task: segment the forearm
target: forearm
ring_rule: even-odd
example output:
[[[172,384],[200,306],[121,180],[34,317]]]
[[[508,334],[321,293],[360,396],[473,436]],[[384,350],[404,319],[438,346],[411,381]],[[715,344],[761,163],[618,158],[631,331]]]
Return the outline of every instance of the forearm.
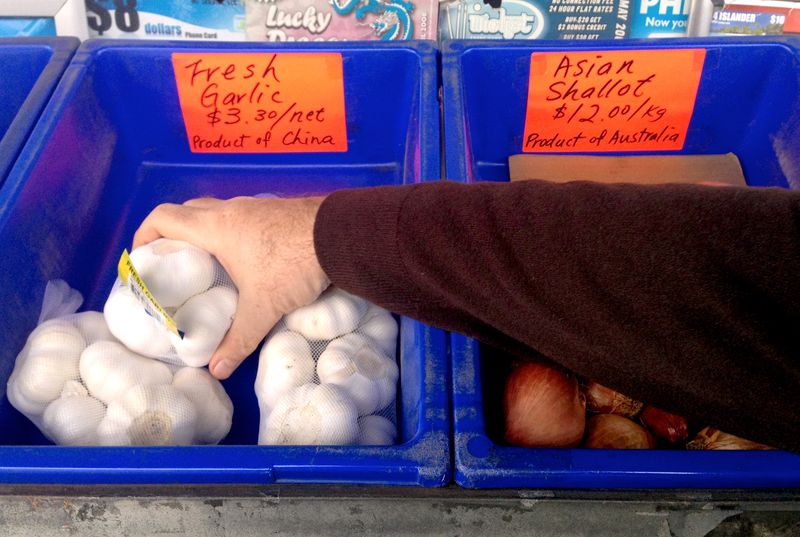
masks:
[[[794,440],[781,436],[780,419],[798,422],[796,389],[800,381],[797,364],[791,360],[799,354],[800,291],[797,216],[799,194],[783,191],[694,187],[574,184],[558,185],[535,181],[513,185],[489,184],[474,185],[436,184],[336,192],[323,203],[316,221],[315,246],[321,265],[334,284],[390,309],[441,327],[473,335],[519,353],[532,348],[578,373],[668,409],[702,419],[733,432],[753,431],[764,410],[752,410],[758,403],[767,405],[776,418],[762,427],[760,439],[787,446]]]

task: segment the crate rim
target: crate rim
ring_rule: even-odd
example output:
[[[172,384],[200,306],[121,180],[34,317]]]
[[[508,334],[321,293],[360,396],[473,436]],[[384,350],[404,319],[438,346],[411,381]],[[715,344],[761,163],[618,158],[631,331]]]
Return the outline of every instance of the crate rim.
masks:
[[[35,127],[54,91],[60,78],[67,68],[70,60],[81,42],[75,37],[57,36],[55,37],[28,37],[0,38],[0,48],[43,48],[52,51],[49,59],[17,112],[6,132],[0,134],[0,154],[7,151],[11,157],[7,163],[0,162],[0,189],[7,179],[16,161],[22,154],[25,144]],[[3,207],[0,201],[0,212]]]

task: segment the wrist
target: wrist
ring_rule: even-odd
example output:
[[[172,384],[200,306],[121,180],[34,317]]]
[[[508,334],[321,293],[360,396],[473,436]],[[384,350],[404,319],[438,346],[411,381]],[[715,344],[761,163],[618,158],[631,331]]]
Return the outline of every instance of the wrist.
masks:
[[[321,265],[318,254],[315,233],[317,216],[321,206],[326,198],[325,196],[318,196],[316,197],[310,197],[305,199],[308,222],[306,228],[309,232],[310,249],[312,254],[310,259],[311,269],[315,279],[321,283],[321,290],[327,288],[330,284],[330,280]]]

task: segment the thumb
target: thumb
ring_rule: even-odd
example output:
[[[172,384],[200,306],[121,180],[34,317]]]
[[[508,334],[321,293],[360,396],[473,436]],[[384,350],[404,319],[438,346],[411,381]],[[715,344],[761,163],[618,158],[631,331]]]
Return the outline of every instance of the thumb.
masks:
[[[250,294],[242,293],[230,328],[209,361],[209,369],[213,376],[221,380],[228,378],[242,362],[246,358],[254,351],[265,336],[279,320],[281,315],[270,305],[248,299]]]

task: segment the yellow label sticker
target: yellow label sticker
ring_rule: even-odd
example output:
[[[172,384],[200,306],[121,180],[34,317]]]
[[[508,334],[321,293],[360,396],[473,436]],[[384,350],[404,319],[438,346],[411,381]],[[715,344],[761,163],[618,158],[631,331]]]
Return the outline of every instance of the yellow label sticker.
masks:
[[[175,321],[158,302],[149,290],[144,282],[136,270],[131,260],[126,248],[118,261],[118,275],[121,281],[130,289],[133,294],[142,305],[147,313],[168,330],[183,339],[184,333],[178,329]]]

